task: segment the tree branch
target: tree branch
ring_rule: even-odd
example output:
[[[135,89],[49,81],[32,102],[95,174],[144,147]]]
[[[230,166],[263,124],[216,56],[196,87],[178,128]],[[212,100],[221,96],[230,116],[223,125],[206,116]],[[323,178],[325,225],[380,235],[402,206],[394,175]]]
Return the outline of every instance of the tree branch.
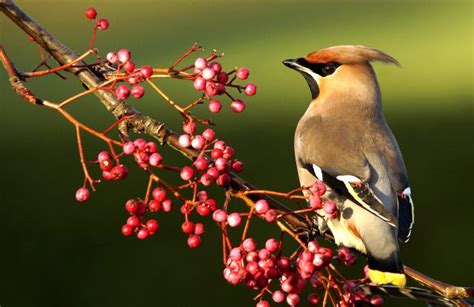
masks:
[[[112,92],[97,88],[106,80],[102,72],[95,71],[82,60],[78,61],[79,55],[70,49],[52,35],[48,31],[35,21],[11,0],[0,0],[0,10],[18,26],[30,36],[61,65],[76,64],[67,66],[66,70],[74,75],[89,89],[96,95],[107,110],[120,120],[119,129],[126,139],[130,130],[136,133],[144,133],[156,139],[162,144],[168,145],[189,159],[194,159],[199,155],[199,151],[180,146],[177,134],[165,126],[165,124],[143,114],[131,107],[124,101],[118,100]],[[392,286],[361,286],[365,292],[373,294],[381,294],[398,297],[409,297],[432,304],[438,304],[467,306],[468,302],[462,299],[473,297],[474,289],[453,286],[435,280],[408,267],[405,267],[405,273],[421,284],[426,285],[430,290],[415,288],[400,289]],[[300,215],[294,213],[288,214],[292,211],[268,195],[253,194],[249,193],[248,198],[265,198],[278,213],[282,214],[285,224],[292,232],[310,235],[313,228],[310,222]],[[32,94],[22,83],[22,77],[16,70],[3,48],[0,45],[0,59],[3,63],[9,75],[12,86],[19,95],[34,104],[41,104],[41,100]],[[254,186],[235,174],[231,174],[231,188],[237,191],[259,190]],[[325,239],[333,241],[332,235],[322,234]]]

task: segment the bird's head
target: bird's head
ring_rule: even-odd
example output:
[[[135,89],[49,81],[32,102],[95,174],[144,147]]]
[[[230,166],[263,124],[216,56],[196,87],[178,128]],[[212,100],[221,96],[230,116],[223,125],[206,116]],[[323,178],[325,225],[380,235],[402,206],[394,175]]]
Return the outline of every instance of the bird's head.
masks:
[[[314,99],[324,92],[342,91],[346,90],[355,94],[359,89],[363,91],[372,88],[378,91],[378,87],[374,72],[369,62],[376,61],[400,65],[398,61],[392,57],[378,50],[358,45],[342,45],[327,48],[310,53],[301,58],[284,60],[283,64],[301,73],[307,81]]]

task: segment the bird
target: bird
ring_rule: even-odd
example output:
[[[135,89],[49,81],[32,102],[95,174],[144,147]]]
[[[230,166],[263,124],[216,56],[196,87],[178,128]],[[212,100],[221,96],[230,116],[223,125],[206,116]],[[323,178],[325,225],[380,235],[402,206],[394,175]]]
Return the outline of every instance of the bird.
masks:
[[[371,62],[379,62],[401,66],[396,59],[379,50],[360,45],[339,45],[312,52],[303,57],[284,60],[283,64],[301,73],[307,82],[311,93],[311,100],[306,111],[297,124],[294,139],[294,148],[297,171],[301,187],[308,187],[318,182],[323,182],[327,187],[327,198],[335,202],[340,213],[337,217],[329,217],[320,208],[315,220],[320,231],[330,231],[337,245],[354,249],[367,256],[368,274],[371,281],[378,284],[391,284],[401,288],[405,287],[406,281],[400,254],[400,242],[406,243],[410,238],[414,221],[414,207],[405,164],[398,144],[385,118],[382,105],[380,88]]]

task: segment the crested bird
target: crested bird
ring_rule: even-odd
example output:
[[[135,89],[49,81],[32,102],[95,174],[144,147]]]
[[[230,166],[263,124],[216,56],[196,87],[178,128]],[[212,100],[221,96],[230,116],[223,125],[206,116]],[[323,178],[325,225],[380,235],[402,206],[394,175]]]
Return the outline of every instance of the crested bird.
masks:
[[[358,45],[342,45],[319,50],[300,58],[284,60],[283,64],[301,73],[308,83],[312,98],[308,108],[297,124],[294,141],[296,165],[301,186],[308,187],[321,180],[328,188],[327,197],[335,201],[340,213],[337,217],[328,217],[321,209],[316,219],[320,231],[331,231],[337,245],[354,248],[368,257],[369,277],[373,282],[380,284],[392,284],[404,288],[406,281],[400,255],[399,242],[408,242],[414,221],[414,209],[405,165],[397,142],[384,116],[379,85],[371,63],[375,61],[400,65],[397,60],[381,51]]]

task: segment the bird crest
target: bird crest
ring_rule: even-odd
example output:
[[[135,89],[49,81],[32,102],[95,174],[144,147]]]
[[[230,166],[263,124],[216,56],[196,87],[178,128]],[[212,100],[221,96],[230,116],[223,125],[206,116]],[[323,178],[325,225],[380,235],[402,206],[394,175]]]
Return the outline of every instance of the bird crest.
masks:
[[[309,63],[318,64],[336,62],[340,64],[351,64],[376,61],[387,63],[391,63],[400,66],[400,63],[394,58],[379,50],[360,45],[340,45],[323,49],[310,53],[304,57]]]

